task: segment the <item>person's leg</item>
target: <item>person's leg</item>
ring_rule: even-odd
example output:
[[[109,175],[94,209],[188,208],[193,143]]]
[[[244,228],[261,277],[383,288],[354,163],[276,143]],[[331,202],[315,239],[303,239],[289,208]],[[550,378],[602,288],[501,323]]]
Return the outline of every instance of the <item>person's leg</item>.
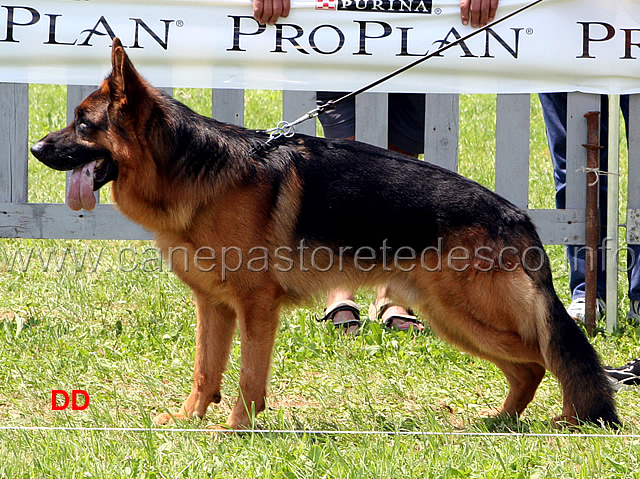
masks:
[[[640,266],[637,265],[640,261],[640,245],[628,245],[627,252],[627,267],[629,287],[628,295],[630,300],[630,306],[628,314],[628,320],[635,325],[640,324]],[[620,100],[621,108],[626,127],[626,133],[627,145],[629,142],[629,95],[623,95]]]
[[[424,129],[425,107],[424,95],[408,94],[389,94],[388,149],[394,151],[415,157],[424,150]],[[319,116],[326,138],[355,139],[355,98],[339,104],[334,108]],[[324,319],[330,319],[337,326],[349,323],[348,330],[354,332],[354,326],[359,319],[359,310],[354,309],[354,292],[342,289],[329,292]],[[394,305],[386,306],[378,319],[391,328],[404,330],[413,327],[422,331],[424,327],[404,306]],[[340,98],[344,94],[339,92],[317,92],[318,105]],[[377,294],[377,299],[371,307],[375,309],[377,304],[388,304],[386,287],[379,287]]]
[[[417,158],[419,154],[424,152],[425,105],[425,94],[391,93],[389,96],[389,112],[388,129],[389,149],[393,151],[397,151]]]
[[[636,324],[640,323],[640,269],[637,265],[640,258],[640,245],[628,245],[627,252],[627,274],[629,286],[628,293],[630,301],[630,306],[628,316],[629,321]],[[601,109],[602,113],[602,118],[600,136],[602,149],[600,155],[600,169],[603,171],[608,171],[608,136],[609,132],[608,111],[608,96],[602,95]],[[606,237],[607,184],[608,180],[606,174],[600,177],[600,188],[599,192],[600,196],[599,206],[601,210],[602,238]],[[629,107],[629,96],[624,94],[621,98],[620,105],[626,127],[627,144],[629,139],[628,133]],[[599,284],[605,282],[604,266],[602,266],[603,256],[599,255],[599,264],[598,290],[605,287]]]
[[[327,299],[327,305],[322,320],[331,320],[336,327],[343,327],[346,332],[355,334],[360,328],[360,311],[354,300],[354,291],[347,290],[342,288],[338,288],[329,292]],[[323,113],[319,116],[326,138],[339,139],[355,139],[355,102],[353,98],[339,104],[334,108]],[[318,105],[340,98],[345,93],[337,92],[317,92],[317,101]]]
[[[327,299],[327,306],[324,311],[324,316],[319,320],[324,321],[331,321],[337,327],[343,328],[344,332],[350,334],[357,334],[361,325],[360,316],[360,309],[355,302],[353,291],[341,288],[337,288],[329,292]]]
[[[539,96],[542,107],[545,122],[547,137],[553,168],[556,193],[555,200],[557,209],[566,209],[566,171],[567,97],[567,93],[541,93]],[[570,244],[567,249],[570,271],[570,277],[569,284],[572,300],[584,296],[584,257],[580,258],[578,254],[580,248]]]
[[[541,93],[539,97],[543,110],[550,153],[553,165],[556,194],[556,208],[561,209],[566,208],[566,152],[567,130],[567,93]],[[584,317],[585,273],[587,267],[585,257],[585,247],[580,245],[568,245],[567,249],[570,271],[569,287],[571,292],[572,304],[569,309],[573,317]],[[602,256],[598,250],[597,260],[598,276],[597,292],[600,299],[604,298],[606,290],[602,264]],[[600,197],[601,219],[602,224],[606,226],[606,177],[600,176]],[[601,155],[601,169],[605,169],[607,157]],[[606,139],[606,126],[604,130]]]
[[[425,102],[425,94],[391,93],[389,97],[389,108],[388,131],[389,150],[417,158],[424,150]],[[377,291],[376,301],[370,307],[370,318],[374,317],[390,328],[400,330],[407,330],[412,328],[420,331],[424,330],[424,326],[411,311],[404,307],[393,303],[388,298],[389,294],[387,286],[380,286]]]
[[[325,138],[334,139],[355,139],[355,98],[351,98],[336,105],[335,107],[320,114],[319,118],[324,131]],[[316,97],[318,106],[332,100],[336,100],[345,95],[341,92],[317,92]]]
[[[421,94],[389,93],[388,144],[389,150],[405,154],[417,158],[424,150],[425,100],[425,95]],[[337,139],[355,139],[355,99],[351,98],[339,104],[334,108],[323,113],[319,117],[326,138]],[[318,105],[340,98],[345,93],[335,92],[317,92],[317,101]]]
[[[395,303],[389,299],[389,291],[387,286],[380,286],[377,291],[377,296],[375,302],[369,306],[369,315],[370,319],[379,321],[388,328],[399,330],[405,330],[414,329],[420,331],[424,331],[424,325],[420,322],[412,311]]]

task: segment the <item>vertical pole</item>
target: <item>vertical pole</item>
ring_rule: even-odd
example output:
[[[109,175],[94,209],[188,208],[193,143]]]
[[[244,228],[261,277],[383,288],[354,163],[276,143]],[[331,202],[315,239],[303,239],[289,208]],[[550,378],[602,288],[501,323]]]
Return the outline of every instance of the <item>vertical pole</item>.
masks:
[[[609,95],[609,107],[608,116],[609,120],[608,135],[608,170],[610,174],[608,178],[607,227],[607,239],[609,243],[605,249],[606,255],[606,328],[609,333],[613,332],[617,327],[618,305],[618,269],[617,258],[619,231],[618,227],[619,189],[619,141],[620,119],[620,95]]]
[[[585,324],[589,335],[594,335],[596,329],[597,273],[597,254],[599,243],[599,231],[600,227],[598,210],[599,152],[601,148],[599,144],[599,134],[600,124],[599,117],[600,113],[595,110],[584,115],[587,120],[587,144],[583,145],[587,150],[586,205],[585,216],[586,232],[585,255]]]

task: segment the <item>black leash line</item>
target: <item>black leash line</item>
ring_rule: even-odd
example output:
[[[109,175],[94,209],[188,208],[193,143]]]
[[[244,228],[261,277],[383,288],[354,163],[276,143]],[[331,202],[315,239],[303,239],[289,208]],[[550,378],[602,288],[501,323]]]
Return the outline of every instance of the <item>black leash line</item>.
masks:
[[[331,100],[306,113],[302,116],[292,122],[282,121],[274,128],[272,128],[264,131],[270,135],[268,140],[263,144],[253,149],[251,155],[257,152],[268,148],[272,142],[282,137],[292,137],[295,133],[295,126],[303,122],[316,117],[325,111],[333,108],[338,104],[367,91],[435,56],[437,56],[449,49],[460,44],[481,33],[544,1],[542,0],[534,0],[534,1],[480,28],[441,47],[432,53],[426,55],[384,76],[373,82],[347,94],[335,100]]]

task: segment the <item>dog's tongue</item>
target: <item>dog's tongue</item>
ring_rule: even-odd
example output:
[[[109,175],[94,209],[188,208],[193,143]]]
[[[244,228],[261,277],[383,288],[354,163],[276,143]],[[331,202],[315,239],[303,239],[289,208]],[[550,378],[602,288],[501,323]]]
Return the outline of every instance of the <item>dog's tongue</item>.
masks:
[[[96,164],[96,160],[81,167],[74,169],[70,178],[67,196],[67,203],[72,210],[77,211],[83,208],[89,211],[95,208],[96,200],[93,190],[93,175]]]

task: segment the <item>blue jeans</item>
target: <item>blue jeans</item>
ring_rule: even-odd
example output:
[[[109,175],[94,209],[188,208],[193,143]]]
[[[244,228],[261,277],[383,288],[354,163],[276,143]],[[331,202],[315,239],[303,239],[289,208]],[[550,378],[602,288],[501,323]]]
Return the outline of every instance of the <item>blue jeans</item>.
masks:
[[[554,179],[556,190],[556,207],[563,210],[566,206],[566,148],[567,126],[567,93],[545,93],[539,95],[543,110],[547,133],[548,142],[554,169]],[[571,245],[566,248],[570,267],[570,289],[573,299],[584,297],[585,293],[585,275],[586,267],[584,246]],[[629,295],[630,300],[640,300],[640,267],[636,266],[640,258],[640,246],[630,246],[628,256]],[[601,111],[603,112],[600,131],[600,144],[604,147],[600,152],[600,169],[606,172],[608,163],[608,118],[606,113],[608,109],[608,99],[606,95],[601,95]],[[600,221],[603,226],[601,238],[606,238],[606,232],[607,182],[607,176],[601,176],[599,182],[599,197]],[[597,260],[598,275],[597,284],[597,291],[600,298],[605,299],[605,277],[602,256],[602,249],[598,248]],[[628,124],[629,112],[629,96],[621,96],[621,107],[626,125]],[[617,248],[617,244],[607,246]]]

